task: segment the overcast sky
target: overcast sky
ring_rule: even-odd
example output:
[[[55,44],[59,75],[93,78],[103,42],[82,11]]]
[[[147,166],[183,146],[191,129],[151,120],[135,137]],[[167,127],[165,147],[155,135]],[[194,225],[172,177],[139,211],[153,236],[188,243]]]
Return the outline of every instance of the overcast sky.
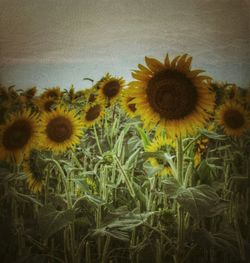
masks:
[[[67,88],[72,84],[79,88],[87,87],[89,83],[81,80],[86,76],[96,80],[107,72],[117,76],[124,76],[126,80],[131,80],[130,71],[135,69],[138,63],[144,63],[144,55],[151,56],[162,60],[167,52],[173,57],[179,54],[188,53],[193,56],[193,67],[205,69],[210,76],[217,80],[232,82],[245,87],[249,82],[250,63],[249,58],[250,22],[249,17],[250,9],[250,0],[88,0],[0,0],[0,82],[5,85],[16,84],[19,89],[35,85],[41,88],[59,85],[63,88]]]

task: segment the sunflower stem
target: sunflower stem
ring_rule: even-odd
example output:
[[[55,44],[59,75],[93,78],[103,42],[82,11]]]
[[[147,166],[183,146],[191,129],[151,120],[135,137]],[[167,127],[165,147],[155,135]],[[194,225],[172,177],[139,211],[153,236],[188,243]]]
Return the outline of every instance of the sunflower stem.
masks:
[[[119,160],[115,154],[114,157],[122,174],[124,178],[126,184],[128,188],[128,190],[130,194],[133,198],[136,196],[134,189],[132,185],[132,181],[131,183],[130,179],[125,171],[122,166]]]
[[[177,206],[177,223],[178,227],[177,236],[177,248],[176,263],[178,263],[182,262],[183,253],[184,243],[184,222],[185,216],[184,212],[182,208],[178,203]],[[178,180],[181,186],[184,184],[182,183],[186,180],[183,180],[183,145],[182,138],[180,135],[177,139],[177,174]]]
[[[46,168],[46,174],[45,181],[44,196],[44,202],[46,206],[48,202],[49,184],[49,178],[50,176],[49,169]]]
[[[187,152],[186,151],[190,148],[190,146],[198,140],[202,135],[200,134],[198,135],[190,142],[189,143],[183,150],[183,154]]]
[[[103,153],[102,149],[101,148],[100,143],[97,132],[96,127],[96,125],[93,126],[94,132],[94,133],[97,145],[100,155],[104,154]]]
[[[184,184],[183,183],[183,147],[182,138],[180,135],[177,139],[177,175],[180,185]]]
[[[72,159],[76,165],[77,167],[78,168],[82,168],[82,166],[77,157],[74,151],[72,149],[71,151],[71,155]]]
[[[72,202],[70,194],[70,184],[69,184],[64,171],[61,166],[59,162],[54,159],[45,159],[46,162],[51,163],[55,165],[60,175],[66,194],[68,209],[72,209]],[[71,262],[74,263],[75,261],[75,230],[74,223],[71,223],[69,226],[68,230],[69,232],[67,236],[67,238],[69,238],[70,249],[71,253]]]
[[[65,189],[66,195],[68,206],[68,208],[72,208],[72,201],[70,195],[70,194],[67,183],[66,182],[66,176],[60,164],[56,160],[52,159],[45,159],[44,161],[48,163],[51,163],[55,165],[58,170],[59,173]]]
[[[104,263],[108,260],[105,260],[108,258],[106,258],[108,251],[108,250],[110,243],[110,237],[109,234],[106,238],[102,254],[102,263]]]

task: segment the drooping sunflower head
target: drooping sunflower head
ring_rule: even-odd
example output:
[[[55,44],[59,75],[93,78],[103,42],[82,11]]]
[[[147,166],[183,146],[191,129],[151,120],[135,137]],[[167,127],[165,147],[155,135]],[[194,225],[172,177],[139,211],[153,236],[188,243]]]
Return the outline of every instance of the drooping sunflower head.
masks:
[[[208,84],[210,80],[208,76],[199,75],[203,70],[191,70],[190,68],[192,57],[186,55],[175,57],[171,63],[167,54],[164,64],[155,59],[146,57],[145,60],[148,67],[138,64],[139,70],[135,70],[131,75],[138,81],[132,81],[129,85],[132,89],[131,95],[135,97],[134,101],[139,115],[144,123],[145,127],[150,129],[157,126],[158,134],[162,129],[166,129],[168,134],[172,136],[177,135],[185,135],[188,133],[193,133],[197,127],[202,127],[205,123],[209,116],[209,112],[213,111],[215,96]]]
[[[10,99],[11,99],[8,91],[6,87],[2,86],[0,86],[0,105],[3,106],[7,106],[5,105],[9,104]]]
[[[24,90],[23,96],[24,96],[29,100],[30,100],[36,95],[37,89],[36,87],[31,87],[33,88],[30,88],[25,91]]]
[[[215,105],[218,106],[222,104],[225,100],[225,84],[222,82],[218,81],[214,81],[210,83],[211,88],[214,92],[215,94]]]
[[[41,134],[41,144],[43,148],[49,149],[56,153],[60,153],[64,152],[68,149],[73,147],[80,142],[80,138],[82,135],[82,127],[83,125],[79,118],[74,110],[69,110],[61,106],[49,112],[44,112],[41,116],[40,130]]]
[[[1,111],[0,120],[0,125],[5,123],[6,119],[6,117],[8,113],[9,108],[5,106],[0,105],[0,113]]]
[[[125,84],[125,80],[124,82],[123,78],[119,78],[111,77],[109,74],[109,77],[105,78],[104,79],[104,80],[100,82],[99,86],[98,95],[98,101],[101,100],[106,100],[107,103],[112,104],[114,103],[119,96]]]
[[[99,103],[95,102],[97,103],[90,104],[86,106],[84,110],[83,117],[84,126],[89,127],[93,126],[94,124],[98,124],[100,120],[101,120],[105,113],[105,107],[104,103]]]
[[[39,157],[39,152],[36,150],[32,150],[29,156],[29,158],[25,159],[25,160],[22,165],[23,166],[23,170],[27,177],[27,181],[29,189],[34,193],[41,192],[43,186],[43,182],[45,178],[44,169],[44,164],[40,158]]]
[[[47,97],[43,98],[42,97],[38,98],[35,102],[35,103],[38,107],[40,112],[49,112],[53,110],[56,106],[58,103],[58,101],[51,97],[45,98]]]
[[[84,96],[84,90],[79,90],[77,91],[76,91],[75,95],[75,99],[83,98]]]
[[[42,98],[47,98],[60,99],[62,97],[62,93],[60,89],[60,87],[54,87],[50,88],[47,88],[41,95]]]
[[[72,84],[68,92],[68,96],[70,101],[73,102],[74,101],[76,97],[76,93],[75,89],[73,85]]]
[[[239,90],[240,96],[238,96],[237,101],[238,103],[242,105],[245,109],[250,110],[250,83],[249,86],[246,88],[239,88]]]
[[[224,104],[218,109],[216,117],[217,121],[224,129],[225,134],[226,134],[230,136],[241,136],[246,132],[248,131],[249,127],[249,111],[245,110],[243,106],[235,102],[231,101]]]
[[[145,148],[146,152],[154,152],[152,153],[160,152],[164,152],[173,153],[175,146],[175,144],[173,140],[169,138],[165,138],[167,137],[165,135],[161,135],[156,137],[152,140],[152,142]],[[158,173],[158,175],[162,176],[166,175],[170,175],[172,174],[172,170],[168,162],[159,158],[153,157],[149,157],[148,160],[153,167],[158,167],[162,166],[162,168]]]
[[[227,85],[226,90],[228,97],[229,100],[237,100],[240,96],[240,88],[234,84],[229,84],[231,85]]]
[[[83,95],[87,104],[95,103],[97,98],[97,92],[95,88],[96,87],[90,87],[92,88],[87,88],[82,91],[83,93]]]
[[[103,84],[101,83],[113,77],[111,75],[110,73],[106,73],[102,78],[97,81],[93,87],[95,90],[99,90],[100,89],[100,85]]]
[[[197,168],[200,163],[207,149],[207,146],[209,142],[209,139],[207,137],[203,137],[197,141],[195,146],[194,161],[194,166]]]
[[[14,161],[18,163],[26,156],[28,155],[31,148],[34,147],[38,139],[39,131],[38,120],[38,116],[33,113],[28,109],[27,109],[20,112],[10,115],[6,123],[0,126],[0,159],[5,159],[9,161]]]
[[[130,118],[132,118],[136,116],[136,106],[133,102],[134,97],[131,96],[130,93],[131,88],[126,88],[128,89],[124,89],[121,96],[120,103],[121,107]]]
[[[18,92],[16,90],[15,85],[12,85],[8,87],[2,86],[0,83],[0,103],[1,105],[2,101],[5,101],[17,99],[15,98],[18,97]]]

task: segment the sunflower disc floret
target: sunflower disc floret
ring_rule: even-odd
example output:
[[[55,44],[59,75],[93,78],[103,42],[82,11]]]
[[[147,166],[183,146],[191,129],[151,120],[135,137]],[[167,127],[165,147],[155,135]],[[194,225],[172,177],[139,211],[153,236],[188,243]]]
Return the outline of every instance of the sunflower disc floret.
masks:
[[[135,70],[131,75],[137,80],[130,83],[131,90],[131,96],[136,97],[133,101],[141,118],[144,123],[145,127],[151,129],[157,126],[158,135],[162,130],[166,129],[167,133],[172,136],[177,135],[186,135],[195,132],[196,128],[204,125],[214,107],[215,96],[208,84],[211,79],[207,76],[199,75],[203,70],[190,70],[192,58],[186,55],[175,57],[171,63],[167,55],[164,63],[152,58],[145,57],[147,67],[139,64],[139,70]]]
[[[93,126],[94,124],[98,124],[99,122],[103,117],[105,113],[105,105],[103,102],[99,103],[95,102],[97,103],[90,104],[86,106],[84,110],[83,117],[84,126],[89,127]]]
[[[245,110],[243,106],[236,102],[232,101],[224,104],[218,109],[216,118],[218,123],[224,128],[225,135],[226,134],[230,136],[237,136],[237,137],[241,136],[248,131],[249,127],[249,111]]]
[[[14,161],[18,163],[29,154],[30,150],[35,146],[38,138],[39,133],[38,116],[29,109],[22,110],[23,111],[10,115],[8,119],[5,124],[1,125],[0,130],[0,158],[3,159]]]
[[[79,143],[82,135],[82,128],[83,124],[77,115],[77,111],[67,109],[61,106],[54,110],[50,112],[44,112],[41,117],[41,135],[42,139],[41,141],[42,147],[48,148],[56,153],[60,153],[64,152],[68,149],[72,148]]]
[[[169,138],[165,138],[167,137],[164,135],[160,135],[156,137],[151,141],[151,143],[145,148],[146,152],[156,153],[159,152],[164,152],[173,153],[175,148],[175,144],[173,140]],[[158,158],[154,157],[149,157],[147,161],[154,167],[156,168],[160,168],[160,169],[157,174],[157,175],[162,176],[168,175],[172,175],[172,170],[170,165],[165,159],[164,161]]]
[[[106,77],[101,81],[100,82],[98,86],[98,96],[97,100],[100,101],[105,100],[107,103],[112,105],[120,95],[125,84],[125,80],[124,82],[123,78],[119,78],[111,77],[110,75],[106,75]]]

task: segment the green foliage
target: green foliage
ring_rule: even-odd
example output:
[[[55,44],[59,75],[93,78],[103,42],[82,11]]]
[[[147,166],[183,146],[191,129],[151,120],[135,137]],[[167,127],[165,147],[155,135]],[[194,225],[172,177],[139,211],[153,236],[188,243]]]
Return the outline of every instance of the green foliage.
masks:
[[[249,194],[248,174],[249,170],[249,138],[231,138],[220,133],[219,128],[213,131],[199,130],[195,136],[177,140],[176,149],[170,151],[146,152],[146,148],[154,139],[155,131],[148,132],[142,128],[142,124],[138,118],[129,120],[117,105],[107,106],[105,118],[98,125],[85,130],[85,134],[74,150],[55,156],[52,152],[44,151],[39,152],[40,161],[45,163],[42,193],[32,193],[28,188],[26,182],[27,176],[20,165],[1,163],[0,172],[0,229],[3,236],[0,247],[0,262],[21,262],[116,263],[136,263],[155,262],[160,263],[223,262],[227,263],[246,262],[248,256]],[[196,166],[193,162],[200,138],[208,139],[207,145],[202,149],[201,160]],[[170,175],[159,176],[159,172],[167,165],[172,169]],[[152,166],[147,159],[153,157],[159,161],[159,166]],[[84,102],[79,100],[76,105],[83,107]]]
[[[75,218],[75,213],[73,209],[68,209],[64,211],[57,211],[53,206],[49,205],[42,207],[39,211],[38,218],[39,230],[41,235],[44,240],[47,239],[53,235],[73,222]]]
[[[176,199],[181,206],[188,212],[189,212],[192,217],[198,220],[202,219],[204,217],[213,217],[222,213],[228,208],[229,204],[227,201],[223,200],[219,197],[214,189],[207,185],[198,185],[198,186],[186,188],[178,188]]]

